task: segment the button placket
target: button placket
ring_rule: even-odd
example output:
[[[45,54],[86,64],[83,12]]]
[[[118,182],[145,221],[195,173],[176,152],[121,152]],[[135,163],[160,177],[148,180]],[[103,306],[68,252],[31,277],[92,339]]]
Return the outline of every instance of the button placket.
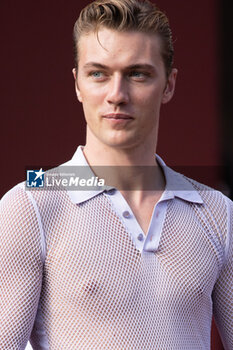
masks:
[[[140,242],[144,241],[144,237],[143,233],[140,233],[137,237],[138,241],[140,241]]]
[[[129,211],[125,210],[127,211],[124,211],[122,215],[123,215],[123,217],[127,219],[130,218],[131,215]]]
[[[131,210],[131,209],[126,201],[119,191],[117,190],[113,193],[109,191],[111,190],[105,192],[105,194],[112,203],[115,210],[115,211],[121,220],[133,243],[135,247],[138,251],[142,252],[144,247],[145,237],[140,226]]]
[[[153,213],[152,216],[150,227],[148,233],[148,235],[145,242],[144,249],[147,251],[156,251],[158,248],[162,230],[163,225],[165,217],[167,205],[167,201],[162,201],[157,203]]]

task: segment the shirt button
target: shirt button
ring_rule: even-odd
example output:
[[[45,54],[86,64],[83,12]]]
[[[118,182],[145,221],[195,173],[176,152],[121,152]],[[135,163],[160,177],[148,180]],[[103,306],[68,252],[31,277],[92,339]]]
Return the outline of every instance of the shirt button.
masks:
[[[124,211],[123,214],[124,219],[125,218],[129,218],[130,216],[130,215],[129,211]]]
[[[140,233],[137,238],[139,241],[143,241],[144,239],[144,237],[142,233]]]

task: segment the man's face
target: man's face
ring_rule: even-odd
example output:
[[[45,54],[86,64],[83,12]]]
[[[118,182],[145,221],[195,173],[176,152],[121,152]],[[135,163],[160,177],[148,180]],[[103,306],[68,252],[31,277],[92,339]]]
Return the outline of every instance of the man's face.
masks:
[[[167,80],[164,64],[161,55],[160,40],[157,36],[135,31],[119,32],[102,27],[97,36],[94,32],[81,36],[79,43],[79,57],[78,70],[76,78],[76,88],[78,99],[82,103],[87,124],[87,143],[98,144],[121,148],[131,148],[150,141],[156,143],[160,109],[161,104],[169,101],[173,94],[175,85],[176,71],[174,69]]]

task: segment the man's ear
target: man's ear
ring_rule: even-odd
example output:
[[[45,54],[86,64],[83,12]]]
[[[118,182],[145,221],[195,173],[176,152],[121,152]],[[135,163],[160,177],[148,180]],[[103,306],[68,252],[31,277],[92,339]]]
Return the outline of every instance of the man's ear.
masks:
[[[164,104],[170,101],[173,96],[175,91],[175,87],[177,75],[178,72],[177,69],[173,68],[167,80],[166,86],[163,93],[162,103]]]
[[[75,82],[75,88],[77,99],[80,101],[78,102],[82,102],[81,94],[78,86],[77,71],[77,69],[75,68],[73,68],[72,71]]]

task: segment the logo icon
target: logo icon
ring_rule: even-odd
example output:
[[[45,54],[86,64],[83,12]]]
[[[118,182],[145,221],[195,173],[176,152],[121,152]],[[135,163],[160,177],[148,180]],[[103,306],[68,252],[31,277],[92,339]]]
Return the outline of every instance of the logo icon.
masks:
[[[38,170],[27,170],[27,177],[26,186],[31,188],[35,187],[39,188],[44,187],[44,173],[45,173],[42,169]]]

